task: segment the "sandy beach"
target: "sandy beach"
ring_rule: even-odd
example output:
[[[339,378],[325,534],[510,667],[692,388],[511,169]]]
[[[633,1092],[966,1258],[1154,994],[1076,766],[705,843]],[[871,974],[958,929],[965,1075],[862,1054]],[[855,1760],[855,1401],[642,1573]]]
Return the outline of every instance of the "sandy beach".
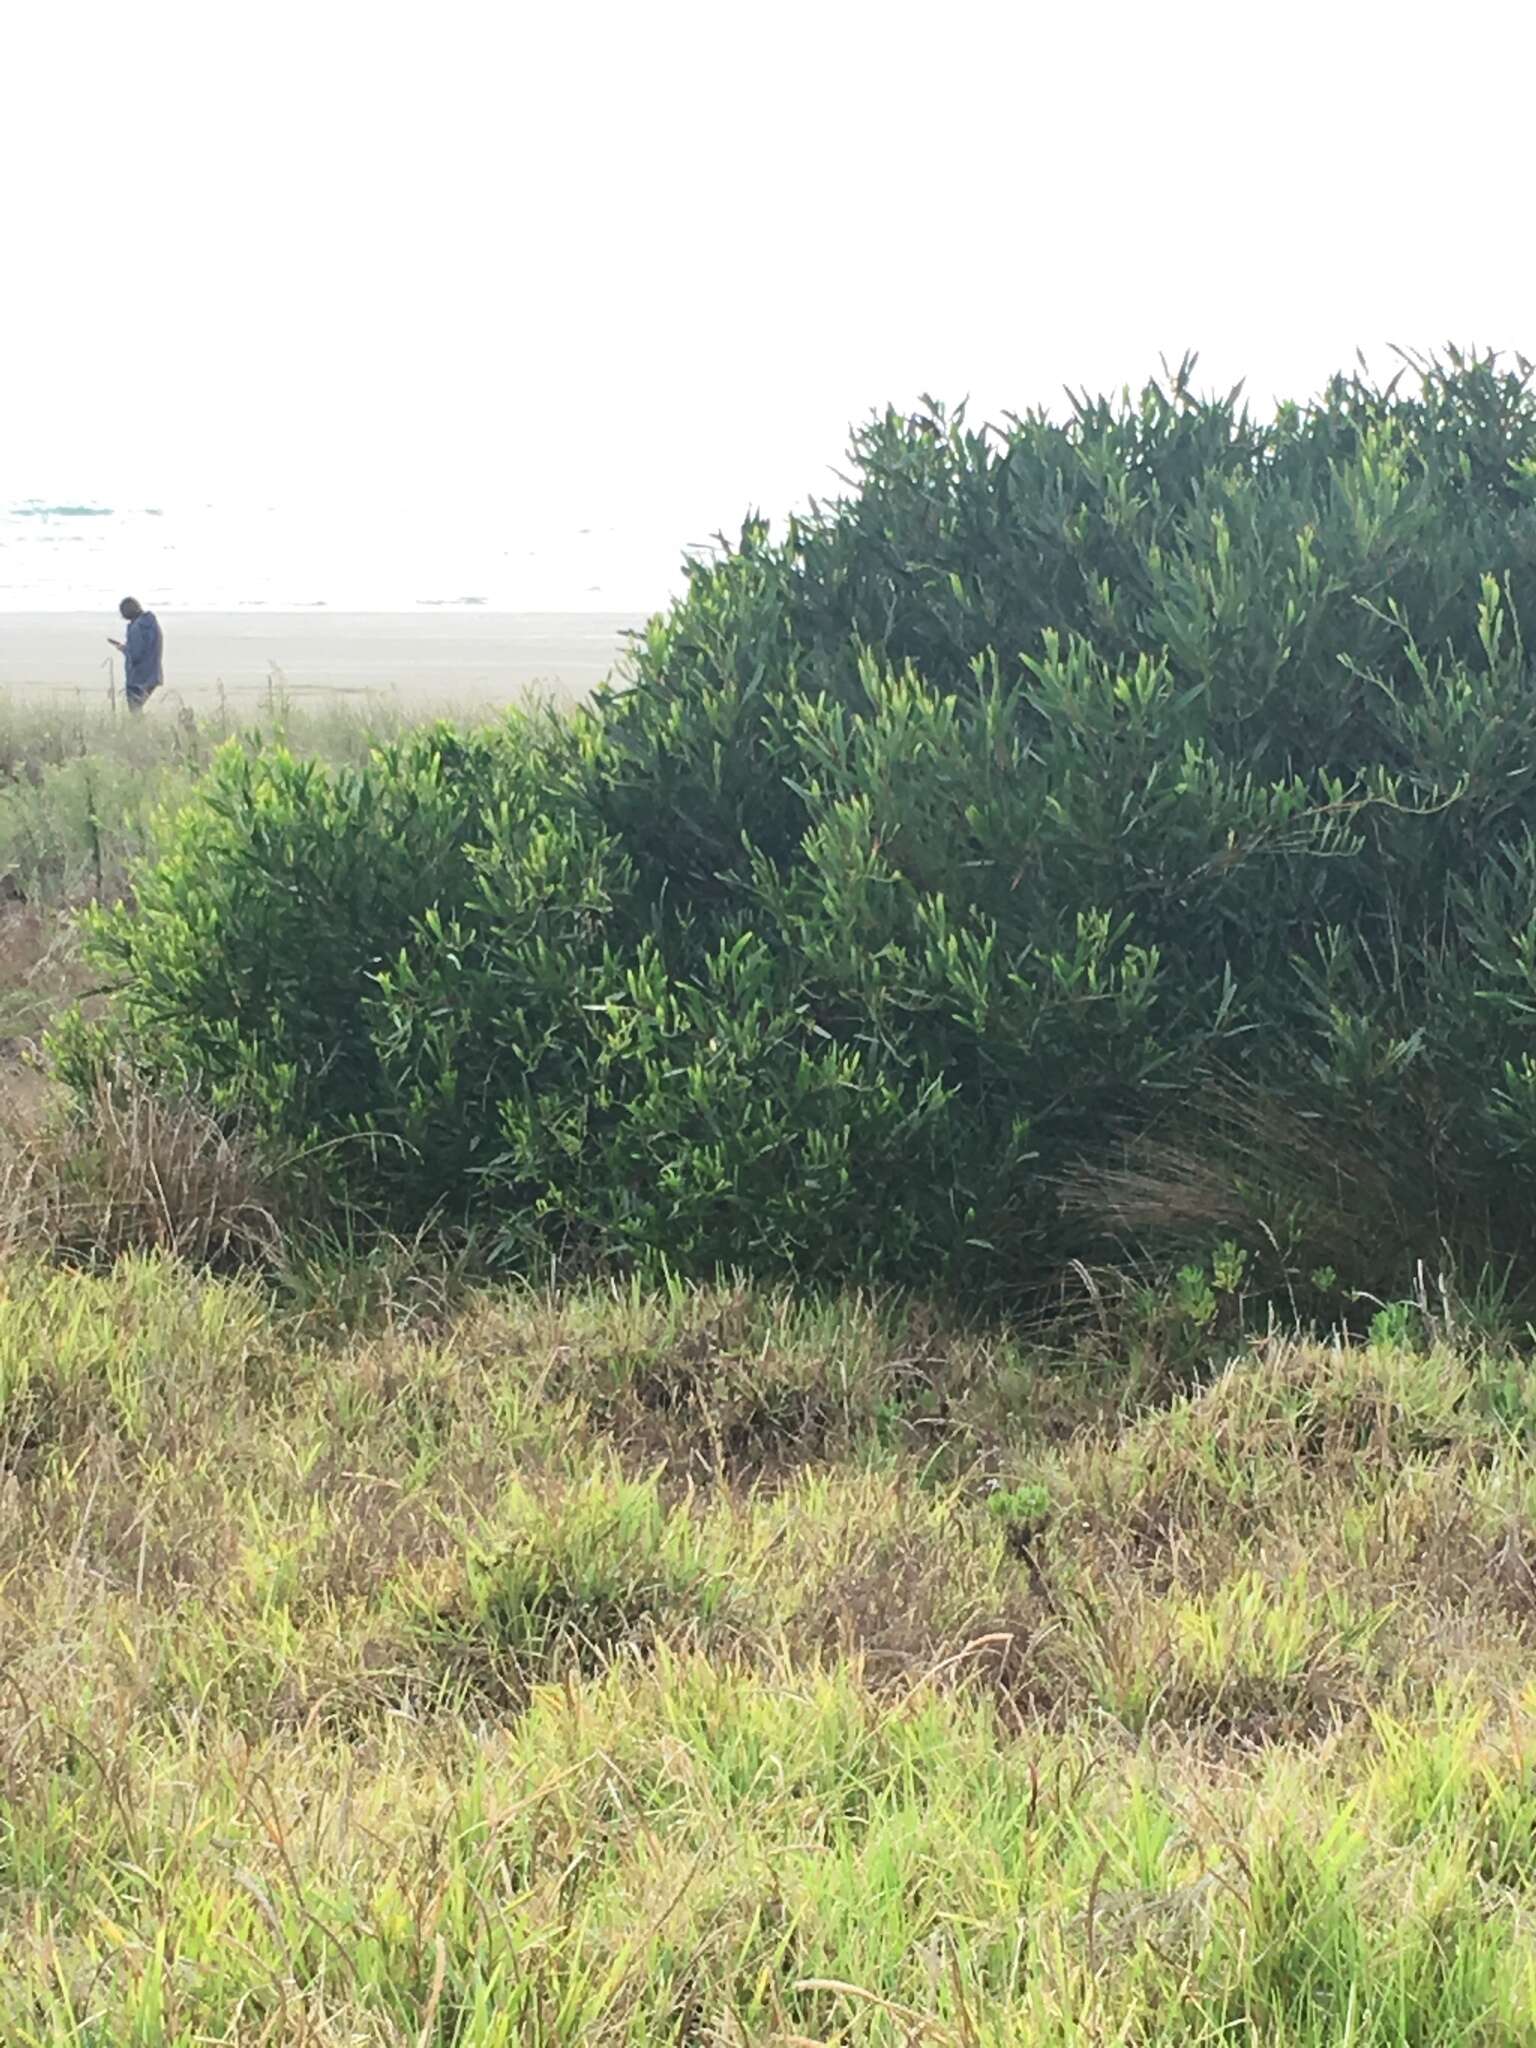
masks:
[[[463,704],[512,701],[534,692],[567,699],[585,694],[609,673],[621,653],[626,630],[643,623],[637,615],[606,613],[498,613],[473,610],[406,614],[254,611],[235,613],[160,613],[166,638],[165,687],[159,701],[206,705],[220,696],[253,697],[275,687],[297,696],[384,694],[412,703]],[[120,688],[123,665],[106,644],[124,629],[111,614],[0,612],[0,690],[33,701],[48,695],[107,698],[110,674]]]

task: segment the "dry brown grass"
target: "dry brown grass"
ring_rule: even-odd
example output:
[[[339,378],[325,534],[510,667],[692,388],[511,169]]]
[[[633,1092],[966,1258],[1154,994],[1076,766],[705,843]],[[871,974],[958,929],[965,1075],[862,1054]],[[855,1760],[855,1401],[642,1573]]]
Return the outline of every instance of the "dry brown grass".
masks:
[[[94,977],[82,958],[73,916],[59,908],[0,900],[0,1057],[10,1062],[37,1055],[41,1035],[64,1009],[90,992]]]
[[[1082,1321],[1124,1302],[1167,1287],[1171,1269],[1182,1260],[1206,1261],[1223,1241],[1243,1249],[1247,1295],[1276,1304],[1286,1324],[1314,1323],[1363,1330],[1385,1301],[1416,1298],[1437,1318],[1498,1309],[1522,1224],[1483,1189],[1435,1163],[1436,1145],[1455,1146],[1438,1128],[1435,1105],[1423,1102],[1385,1133],[1367,1104],[1313,1100],[1302,1079],[1289,1092],[1257,1087],[1231,1075],[1216,1074],[1190,1105],[1127,1142],[1118,1159],[1082,1164],[1060,1182],[1061,1205],[1098,1264],[1069,1309]],[[1417,1124],[1421,1142],[1405,1142]]]
[[[226,1269],[239,1264],[272,1264],[282,1251],[283,1179],[258,1153],[197,1106],[151,1095],[126,1072],[100,1081],[88,1101],[63,1103],[37,1065],[13,1064],[0,1079],[0,1256],[25,1252],[105,1266],[126,1252],[164,1252],[198,1266]]]

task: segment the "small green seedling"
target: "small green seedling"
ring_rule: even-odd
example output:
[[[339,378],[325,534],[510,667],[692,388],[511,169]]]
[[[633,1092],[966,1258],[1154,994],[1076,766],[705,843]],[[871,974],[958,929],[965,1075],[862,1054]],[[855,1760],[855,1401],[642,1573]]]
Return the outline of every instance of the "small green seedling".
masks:
[[[1007,1548],[1015,1555],[1025,1555],[1048,1525],[1052,1510],[1051,1497],[1046,1487],[1036,1482],[1028,1482],[1011,1489],[999,1489],[990,1496],[987,1503],[988,1515],[1002,1527]]]

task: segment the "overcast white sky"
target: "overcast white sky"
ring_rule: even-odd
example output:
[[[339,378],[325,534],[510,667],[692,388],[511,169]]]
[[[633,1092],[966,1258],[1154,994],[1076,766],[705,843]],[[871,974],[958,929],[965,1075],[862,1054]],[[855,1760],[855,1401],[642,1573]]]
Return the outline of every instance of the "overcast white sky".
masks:
[[[890,0],[540,1],[234,1],[9,0],[1,27],[0,456],[8,492],[392,501],[441,495],[549,506],[551,517],[652,514],[686,539],[825,486],[852,417],[927,389],[994,411],[1054,400],[1062,384],[1116,385],[1195,345],[1208,381],[1304,393],[1356,349],[1457,338],[1536,352],[1536,268],[1529,259],[1536,6],[1280,5],[903,5]]]

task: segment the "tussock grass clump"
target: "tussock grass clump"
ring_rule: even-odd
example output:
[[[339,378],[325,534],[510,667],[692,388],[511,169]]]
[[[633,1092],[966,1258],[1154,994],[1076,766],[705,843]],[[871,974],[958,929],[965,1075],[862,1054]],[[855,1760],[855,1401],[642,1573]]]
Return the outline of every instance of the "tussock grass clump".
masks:
[[[560,1295],[506,1288],[346,1332],[302,1303],[156,1255],[73,1273],[11,1256],[0,1276],[0,2038],[37,2042],[590,2042],[1080,2043],[1524,2044],[1536,2037],[1536,1981],[1525,1940],[1536,1883],[1536,1493],[1518,1362],[1485,1352],[1266,1342],[1195,1386],[1077,1365],[878,1304],[607,1286]],[[808,1396],[769,1458],[723,1451],[749,1362]]]
[[[123,1253],[163,1251],[203,1266],[272,1265],[284,1246],[280,1218],[292,1200],[292,1178],[199,1105],[149,1092],[128,1070],[101,1076],[87,1099],[64,1105],[39,1089],[0,1122],[0,1247],[10,1253],[42,1254],[73,1263],[110,1264]]]
[[[630,1481],[611,1471],[541,1496],[516,1483],[498,1505],[491,1526],[467,1553],[463,1588],[455,1601],[429,1617],[427,1631],[458,1675],[503,1702],[520,1699],[537,1680],[571,1671],[591,1674],[623,1655],[645,1656],[662,1640],[683,1641],[692,1627],[717,1639],[739,1585],[738,1575],[714,1565],[703,1526],[685,1504],[668,1507],[653,1481]]]

